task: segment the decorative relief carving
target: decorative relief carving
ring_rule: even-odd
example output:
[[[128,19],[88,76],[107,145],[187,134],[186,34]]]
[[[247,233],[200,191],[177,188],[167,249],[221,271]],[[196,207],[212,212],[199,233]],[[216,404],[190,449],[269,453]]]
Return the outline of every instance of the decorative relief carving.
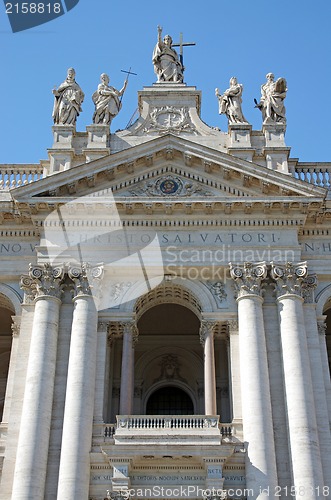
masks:
[[[63,267],[58,266],[53,268],[50,264],[46,263],[47,264],[35,266],[30,263],[29,270],[29,275],[21,277],[20,285],[25,294],[25,303],[32,303],[37,297],[46,296],[60,298],[63,292],[63,285],[64,271]]]
[[[148,123],[142,131],[147,134],[153,133],[164,134],[171,132],[175,134],[179,134],[184,132],[196,134],[198,133],[196,128],[193,124],[189,115],[189,107],[184,107],[178,108],[178,107],[166,105],[167,106],[156,107],[152,108],[150,113]]]
[[[187,382],[180,374],[181,365],[179,361],[177,356],[172,354],[165,354],[162,358],[159,364],[160,368],[160,376],[155,379],[153,383],[166,379],[171,380],[169,379],[179,380],[185,382]]]
[[[219,281],[211,282],[213,281],[207,281],[206,284],[214,296],[217,300],[217,302],[221,303],[226,300],[227,296],[227,294],[225,290],[225,285],[223,282]]]
[[[288,263],[284,265],[278,265],[272,264],[271,273],[271,277],[275,280],[276,284],[276,291],[278,296],[286,294],[293,294],[297,295],[302,296],[302,284],[304,280],[307,276],[307,263],[292,264],[294,263]]]
[[[158,196],[156,197],[165,196],[172,196],[189,197],[193,195],[207,196],[211,196],[212,192],[206,189],[200,184],[189,181],[185,181],[179,177],[169,174],[152,181],[150,180],[141,185],[128,190],[129,193],[134,196]]]
[[[247,295],[252,295],[261,296],[262,294],[261,282],[266,278],[267,274],[267,266],[265,262],[262,262],[257,264],[249,263],[245,263],[239,266],[233,266],[230,262],[230,274],[234,281],[236,290],[237,298],[243,297]]]
[[[121,300],[127,290],[131,287],[133,283],[131,282],[119,282],[112,285],[110,293],[112,297],[112,300],[115,304],[117,302],[121,302]]]

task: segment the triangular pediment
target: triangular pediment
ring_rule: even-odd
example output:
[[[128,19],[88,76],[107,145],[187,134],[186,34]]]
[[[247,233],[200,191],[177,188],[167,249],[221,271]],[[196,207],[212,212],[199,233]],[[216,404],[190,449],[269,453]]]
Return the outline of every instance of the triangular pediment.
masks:
[[[12,198],[18,202],[28,200],[32,202],[47,198],[67,198],[83,196],[101,190],[111,190],[116,198],[147,198],[151,200],[161,198],[168,200],[194,198],[200,199],[245,201],[252,200],[283,199],[291,197],[298,198],[303,197],[320,200],[324,198],[326,191],[322,188],[309,184],[282,173],[205,146],[199,145],[185,139],[170,134],[98,159],[55,174],[25,186],[11,190]]]

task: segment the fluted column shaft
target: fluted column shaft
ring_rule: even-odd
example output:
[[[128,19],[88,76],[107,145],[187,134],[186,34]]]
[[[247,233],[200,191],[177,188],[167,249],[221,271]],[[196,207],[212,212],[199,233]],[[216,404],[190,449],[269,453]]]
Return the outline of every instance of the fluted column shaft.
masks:
[[[244,440],[247,446],[246,465],[246,487],[253,491],[252,499],[269,500],[275,497],[276,487],[278,483],[274,439],[266,345],[263,317],[261,290],[261,283],[268,273],[264,263],[258,265],[246,264],[242,267],[231,267],[231,275],[234,279],[237,292],[239,331],[240,368]]]
[[[74,299],[74,308],[70,348],[65,406],[58,487],[58,500],[72,500],[73,498],[88,499],[90,468],[90,462],[89,453],[91,448],[96,368],[97,336],[97,310],[95,300],[91,293],[87,273],[83,270],[80,276],[76,270],[70,274],[76,285],[76,295]]]
[[[202,320],[200,332],[200,339],[204,349],[204,386],[205,408],[205,415],[217,415],[216,392],[216,383],[215,364],[214,341],[214,330],[216,323],[212,321]]]
[[[278,289],[278,300],[285,387],[289,435],[292,463],[293,480],[296,493],[295,498],[302,500],[313,500],[321,497],[318,491],[318,487],[322,492],[323,482],[322,468],[316,419],[312,380],[308,350],[303,307],[303,299],[301,295],[301,284],[306,275],[307,270],[305,265],[296,265],[289,264],[285,266],[273,266],[272,275],[276,281]]]
[[[22,289],[29,289],[36,295],[34,316],[26,379],[22,413],[22,419],[18,443],[12,494],[13,499],[19,498],[23,500],[44,500],[44,498],[53,399],[56,359],[59,313],[61,301],[59,284],[62,277],[62,270],[45,265],[36,267],[30,269],[30,276],[22,279]]]
[[[137,338],[137,329],[134,321],[122,322],[123,330],[123,342],[122,357],[121,374],[120,397],[120,415],[130,415],[132,412],[133,399],[134,383],[134,343]]]

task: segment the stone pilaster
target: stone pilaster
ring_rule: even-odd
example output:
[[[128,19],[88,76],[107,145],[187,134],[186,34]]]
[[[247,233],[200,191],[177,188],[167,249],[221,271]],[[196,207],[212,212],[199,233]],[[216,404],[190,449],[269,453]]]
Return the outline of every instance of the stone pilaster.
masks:
[[[327,402],[329,416],[330,426],[331,428],[331,387],[330,372],[328,356],[326,341],[326,325],[325,321],[326,315],[322,319],[318,317],[318,328],[320,348],[322,365],[324,383],[325,387]]]
[[[97,338],[97,355],[96,378],[95,394],[94,407],[94,423],[104,423],[104,402],[105,388],[106,366],[107,346],[108,328],[109,324],[105,321],[98,321]]]
[[[237,294],[239,329],[239,343],[240,365],[244,441],[247,447],[246,462],[246,487],[253,490],[253,499],[265,500],[275,498],[275,488],[278,484],[277,475],[274,439],[268,367],[262,305],[263,301],[261,287],[262,282],[267,276],[267,267],[265,263],[254,264],[246,263],[242,266],[230,266],[230,274],[234,281]]]
[[[52,268],[49,264],[42,266],[30,266],[29,276],[21,278],[21,288],[27,292],[30,298],[34,297],[35,303],[35,308],[23,403],[22,418],[18,443],[12,494],[12,498],[44,500],[52,408],[55,374],[58,329],[61,289],[61,284],[64,273],[61,267]]]
[[[217,322],[202,319],[200,329],[200,340],[204,349],[204,386],[205,408],[205,415],[217,415],[216,394],[216,384],[215,363],[214,340],[214,332]]]
[[[305,317],[303,308],[302,283],[307,275],[307,266],[304,262],[296,265],[289,263],[285,265],[272,265],[271,276],[276,282],[279,313],[285,388],[290,448],[292,461],[293,485],[298,493],[296,497],[301,500],[313,500],[320,497],[318,493],[318,487],[322,492],[323,482],[323,477],[318,435],[313,388],[305,325]]]
[[[6,392],[2,420],[2,424],[7,424],[9,419],[13,388],[14,384],[14,378],[15,368],[17,361],[17,355],[19,339],[21,316],[12,316],[13,322],[11,326],[12,330],[12,342],[10,359],[8,375],[7,379]]]
[[[240,360],[239,351],[239,321],[234,319],[229,321],[228,320],[229,343],[229,372],[231,392],[232,416],[233,423],[235,423],[242,427],[242,411],[241,388]]]
[[[138,332],[135,321],[125,321],[120,323],[123,329],[123,344],[122,355],[121,376],[120,399],[120,415],[128,415],[132,414],[134,385],[134,345],[138,338]]]
[[[331,457],[330,453],[331,447],[331,438],[327,400],[323,372],[323,368],[318,330],[316,311],[316,304],[314,298],[314,292],[317,285],[317,279],[316,275],[309,275],[303,282],[304,313],[311,373],[313,389],[313,394],[315,403],[317,424],[321,457],[323,472],[323,484],[331,486]]]
[[[98,319],[96,301],[96,292],[102,273],[102,267],[91,268],[83,265],[82,268],[74,267],[69,268],[68,274],[75,286],[74,301],[74,309],[71,336],[67,383],[59,475],[57,500],[68,500],[74,498],[86,498],[89,487],[89,470],[90,464],[89,453],[91,445],[93,418],[97,352],[97,323]]]

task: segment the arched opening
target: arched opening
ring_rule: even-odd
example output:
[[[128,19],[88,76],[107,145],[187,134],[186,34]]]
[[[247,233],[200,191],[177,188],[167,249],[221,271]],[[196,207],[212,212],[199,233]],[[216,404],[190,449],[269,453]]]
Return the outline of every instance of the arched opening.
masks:
[[[171,386],[167,386],[156,390],[152,393],[147,402],[146,411],[146,415],[190,415],[194,414],[194,409],[192,400],[188,394],[183,390],[177,387]]]

